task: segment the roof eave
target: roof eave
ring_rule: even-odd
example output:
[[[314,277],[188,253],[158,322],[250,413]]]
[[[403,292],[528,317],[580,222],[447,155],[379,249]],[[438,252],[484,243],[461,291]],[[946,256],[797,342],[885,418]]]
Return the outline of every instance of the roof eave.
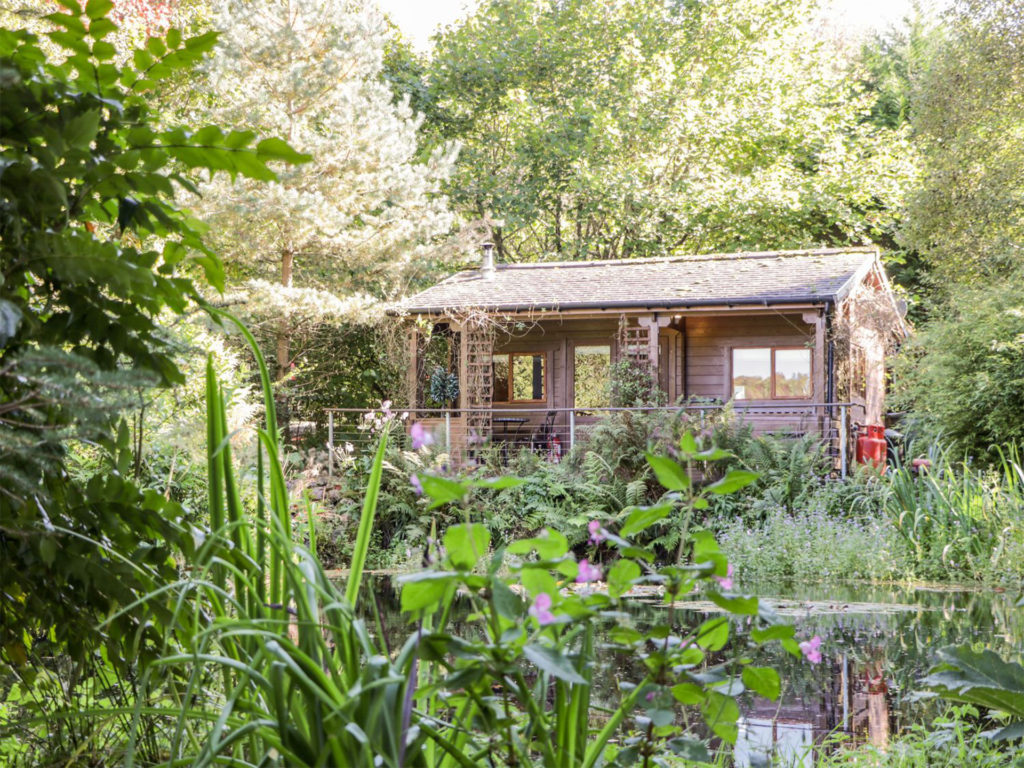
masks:
[[[398,307],[387,310],[387,314],[394,316],[403,314],[414,315],[437,315],[441,316],[455,312],[478,311],[490,314],[518,314],[534,312],[557,312],[575,310],[597,310],[628,309],[653,311],[708,307],[728,307],[740,306],[751,307],[762,306],[766,307],[790,304],[823,304],[837,301],[837,294],[814,294],[766,298],[744,297],[729,299],[701,299],[654,302],[630,300],[595,302],[574,302],[557,305],[535,304],[519,304],[464,306],[436,306]]]

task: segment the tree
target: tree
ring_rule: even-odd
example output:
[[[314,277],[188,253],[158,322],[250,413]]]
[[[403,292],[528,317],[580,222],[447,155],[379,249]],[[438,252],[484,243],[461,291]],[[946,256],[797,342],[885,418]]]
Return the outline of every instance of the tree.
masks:
[[[457,169],[446,189],[455,206],[467,217],[490,220],[501,255],[508,259],[628,257],[728,249],[857,243],[889,237],[912,167],[905,133],[861,119],[871,106],[844,63],[814,35],[810,4],[793,0],[768,4],[751,0],[671,3],[649,0],[627,3],[604,0],[489,0],[470,17],[441,34],[426,72],[428,136],[464,143]],[[391,81],[408,82],[408,70]]]
[[[911,118],[915,136],[923,157],[920,183],[908,200],[906,220],[900,239],[907,246],[926,255],[937,291],[958,283],[1000,281],[1016,271],[1024,259],[1024,61],[1024,28],[1020,16],[1020,4],[1012,0],[959,0],[944,18],[949,36],[938,48],[913,91]]]
[[[176,190],[194,188],[187,175],[198,170],[268,180],[276,177],[268,162],[305,160],[280,139],[257,140],[254,132],[164,125],[148,99],[158,82],[194,67],[216,42],[213,33],[185,39],[178,30],[147,40],[124,66],[114,63],[116,48],[107,38],[116,33],[109,0],[90,0],[83,10],[75,0],[61,0],[66,12],[50,14],[49,44],[25,30],[0,29],[0,458],[0,650],[9,661],[22,662],[32,640],[54,634],[59,644],[78,658],[100,638],[109,640],[112,660],[121,641],[137,643],[135,653],[145,657],[154,631],[141,610],[111,615],[152,585],[151,574],[170,579],[177,573],[173,553],[190,551],[193,544],[180,507],[131,483],[131,448],[115,395],[145,383],[171,386],[183,380],[159,317],[165,312],[181,314],[201,299],[200,284],[222,287],[222,264],[202,242],[202,225],[174,203]],[[97,472],[83,478],[71,473],[66,462],[70,443],[87,439],[106,453]]]
[[[948,440],[959,450],[984,460],[994,460],[989,447],[1013,442],[1024,443],[1024,291],[1024,269],[1020,269],[997,283],[954,287],[941,313],[935,313],[906,346],[896,361],[897,405],[910,408],[930,436]]]
[[[223,183],[205,187],[204,213],[236,277],[254,279],[247,285],[256,319],[272,319],[276,328],[278,370],[284,376],[294,361],[290,340],[301,327],[315,333],[319,319],[352,316],[368,303],[354,294],[392,295],[422,262],[439,257],[432,241],[451,227],[453,221],[439,187],[453,160],[453,147],[444,145],[419,162],[416,135],[419,122],[405,100],[397,104],[382,77],[382,59],[387,38],[384,18],[371,6],[338,0],[251,1],[231,0],[221,5],[218,23],[225,28],[208,81],[220,100],[215,113],[222,118],[287,137],[290,143],[316,159],[312,165],[283,172],[275,184]],[[283,302],[295,308],[290,314],[260,314],[257,306],[279,307]]]

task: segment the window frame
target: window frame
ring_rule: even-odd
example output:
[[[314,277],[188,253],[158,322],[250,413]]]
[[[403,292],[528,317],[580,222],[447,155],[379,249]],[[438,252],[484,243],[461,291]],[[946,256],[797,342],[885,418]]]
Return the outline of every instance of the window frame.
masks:
[[[492,353],[492,367],[494,357],[508,356],[508,369],[507,384],[509,396],[509,400],[493,400],[493,394],[494,389],[492,380],[492,403],[509,404],[529,404],[548,403],[550,395],[550,379],[548,353],[544,351],[533,351],[529,352],[506,352]],[[543,357],[544,376],[543,387],[544,397],[540,399],[514,399],[513,392],[514,364],[513,357]]]
[[[814,396],[814,376],[815,372],[814,357],[814,349],[803,345],[758,345],[754,346],[731,346],[729,354],[729,399],[739,402],[753,402],[766,400],[775,401],[805,401],[812,400]],[[770,351],[769,365],[770,377],[770,396],[766,398],[735,398],[735,351],[745,349],[753,350],[766,349]],[[807,396],[788,396],[776,394],[776,351],[805,351],[809,353],[809,375],[810,391]]]

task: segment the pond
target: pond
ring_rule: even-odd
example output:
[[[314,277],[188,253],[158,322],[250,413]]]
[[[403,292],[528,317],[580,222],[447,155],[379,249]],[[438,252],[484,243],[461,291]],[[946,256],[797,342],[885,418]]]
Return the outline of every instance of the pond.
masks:
[[[928,723],[944,707],[939,701],[920,699],[918,682],[932,664],[935,650],[949,644],[978,643],[1006,657],[1019,658],[1024,644],[1024,610],[1014,608],[1015,595],[991,590],[942,586],[903,587],[850,584],[764,585],[743,583],[737,591],[759,596],[796,625],[799,640],[821,635],[823,660],[816,665],[794,658],[777,647],[749,648],[757,663],[774,667],[782,677],[783,693],[775,703],[744,692],[740,697],[742,715],[739,739],[733,752],[736,767],[764,765],[773,757],[778,765],[812,767],[815,747],[826,735],[839,732],[881,746],[911,723]],[[631,659],[609,653],[598,659],[608,673],[598,676],[596,699],[612,700],[617,682],[640,679],[639,666]],[[371,586],[384,616],[385,630],[397,643],[409,630],[399,613],[397,597],[386,576],[377,576]],[[719,610],[713,604],[696,598],[680,605],[692,616],[693,626]],[[635,620],[642,623],[665,609],[657,599],[634,599]],[[745,618],[733,618],[732,648],[746,645]]]

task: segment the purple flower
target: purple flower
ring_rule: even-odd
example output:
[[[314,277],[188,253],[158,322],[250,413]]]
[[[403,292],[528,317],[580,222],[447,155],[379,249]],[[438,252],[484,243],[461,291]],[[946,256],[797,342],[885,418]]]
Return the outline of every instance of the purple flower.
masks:
[[[541,626],[545,626],[553,623],[557,620],[550,609],[552,604],[552,599],[550,595],[546,593],[539,593],[527,612],[536,619]]]
[[[800,650],[811,664],[816,664],[820,663],[822,659],[822,655],[820,651],[822,640],[821,636],[815,635],[808,641],[801,642],[799,645]]]
[[[714,578],[724,590],[731,590],[733,586],[733,582],[732,578],[733,574],[733,565],[728,563],[727,569],[727,573],[725,577],[714,576]]]
[[[420,422],[414,422],[410,429],[410,433],[412,440],[412,450],[417,451],[426,446],[434,444],[434,435]]]
[[[648,703],[654,701],[656,695],[655,691],[651,691],[646,694],[645,699]]]
[[[417,474],[412,474],[410,477],[410,483],[413,489],[417,496],[422,495],[423,493],[423,488],[420,480]]]
[[[579,561],[578,574],[576,578],[576,583],[587,583],[593,581],[600,581],[602,575],[600,567],[589,564],[587,558]]]
[[[599,544],[605,537],[602,530],[601,523],[596,520],[591,520],[588,525],[588,529],[590,534],[589,541],[593,544]]]

